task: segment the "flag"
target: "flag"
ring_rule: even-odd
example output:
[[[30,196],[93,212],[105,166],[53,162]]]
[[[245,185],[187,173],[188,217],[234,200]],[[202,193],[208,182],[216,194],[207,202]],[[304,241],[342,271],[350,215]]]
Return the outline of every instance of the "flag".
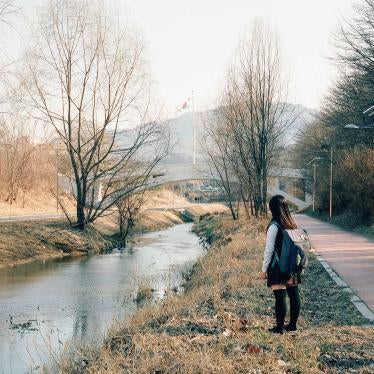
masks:
[[[189,109],[190,107],[190,102],[191,98],[189,96],[186,101],[185,101],[180,105],[176,107],[176,112],[179,113],[183,112],[184,111]]]

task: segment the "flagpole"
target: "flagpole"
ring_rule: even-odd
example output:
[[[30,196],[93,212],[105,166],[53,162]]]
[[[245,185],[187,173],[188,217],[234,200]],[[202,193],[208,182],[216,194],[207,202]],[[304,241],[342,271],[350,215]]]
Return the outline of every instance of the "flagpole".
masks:
[[[194,92],[192,89],[192,98],[191,96],[192,104],[192,118],[193,136],[193,165],[197,164],[196,163],[196,144],[195,140],[196,136],[195,131],[196,133],[195,122],[195,117],[194,96]]]

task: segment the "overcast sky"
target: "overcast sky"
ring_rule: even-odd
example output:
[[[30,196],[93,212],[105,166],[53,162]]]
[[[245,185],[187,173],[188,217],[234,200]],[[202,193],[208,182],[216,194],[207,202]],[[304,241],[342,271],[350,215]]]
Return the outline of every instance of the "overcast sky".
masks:
[[[289,101],[302,104],[307,107],[318,108],[323,96],[334,78],[334,68],[327,58],[333,54],[332,37],[342,17],[349,18],[352,12],[353,0],[184,0],[103,0],[118,13],[120,18],[135,25],[141,32],[147,48],[147,56],[151,65],[156,88],[168,114],[173,116],[175,107],[184,101],[194,89],[197,110],[212,107],[239,39],[251,26],[256,19],[271,27],[278,33],[284,56],[284,64],[290,78],[290,88]],[[35,6],[41,4],[42,0],[21,0],[27,12]],[[7,37],[6,45],[19,44],[16,33],[12,32]]]

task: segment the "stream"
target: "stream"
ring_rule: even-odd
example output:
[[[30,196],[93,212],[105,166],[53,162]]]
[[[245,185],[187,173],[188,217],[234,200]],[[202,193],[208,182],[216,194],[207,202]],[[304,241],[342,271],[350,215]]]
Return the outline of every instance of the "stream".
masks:
[[[39,372],[44,364],[50,364],[59,357],[66,344],[83,343],[100,344],[106,332],[115,319],[122,319],[134,312],[138,308],[135,300],[139,284],[146,284],[153,288],[155,297],[163,297],[167,288],[178,288],[183,280],[182,272],[190,267],[204,253],[197,236],[191,232],[192,224],[181,224],[165,230],[145,234],[135,238],[135,242],[131,249],[115,250],[107,254],[76,258],[37,261],[12,268],[0,270],[0,374]]]

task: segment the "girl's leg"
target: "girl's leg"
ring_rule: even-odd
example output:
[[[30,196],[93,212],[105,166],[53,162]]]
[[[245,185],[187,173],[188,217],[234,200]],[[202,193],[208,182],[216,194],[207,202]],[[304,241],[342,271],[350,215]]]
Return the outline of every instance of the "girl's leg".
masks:
[[[286,326],[286,330],[291,331],[296,331],[297,327],[296,328],[298,318],[300,313],[301,306],[301,302],[299,292],[298,286],[296,285],[289,285],[286,290],[290,301],[290,323]]]
[[[287,310],[286,305],[286,289],[285,285],[273,285],[272,288],[274,294],[275,300],[275,309],[276,323],[276,327],[272,329],[269,330],[269,331],[282,334],[283,333],[284,323],[285,318]]]

